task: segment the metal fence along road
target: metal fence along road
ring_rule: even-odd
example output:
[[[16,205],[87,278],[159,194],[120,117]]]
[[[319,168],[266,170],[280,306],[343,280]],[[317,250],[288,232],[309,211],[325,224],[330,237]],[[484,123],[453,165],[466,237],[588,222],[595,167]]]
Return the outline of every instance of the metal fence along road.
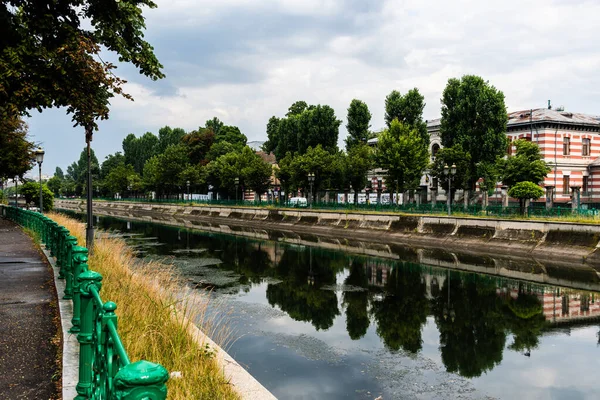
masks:
[[[162,365],[143,360],[131,363],[118,333],[117,317],[115,313],[117,306],[114,302],[103,302],[100,295],[102,284],[102,276],[88,267],[88,249],[77,245],[77,239],[70,234],[69,230],[42,214],[9,206],[0,206],[3,216],[38,234],[52,256],[56,258],[56,264],[59,269],[59,279],[67,279],[63,299],[73,299],[73,317],[70,332],[77,335],[79,346],[79,367],[76,399],[164,400],[167,394],[166,382],[169,376],[168,372]]]

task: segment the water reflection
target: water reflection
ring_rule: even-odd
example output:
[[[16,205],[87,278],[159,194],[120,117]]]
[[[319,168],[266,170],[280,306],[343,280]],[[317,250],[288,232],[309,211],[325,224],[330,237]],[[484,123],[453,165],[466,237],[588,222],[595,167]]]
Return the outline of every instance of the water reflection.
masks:
[[[368,342],[375,332],[386,350],[393,354],[416,356],[427,351],[424,345],[424,331],[433,328],[439,341],[438,354],[444,369],[467,378],[480,378],[498,368],[511,353],[524,360],[534,358],[544,337],[567,331],[573,326],[596,325],[600,312],[597,292],[564,288],[489,275],[462,272],[400,260],[393,260],[321,249],[317,247],[288,244],[284,238],[279,241],[259,241],[235,236],[175,229],[151,224],[130,223],[107,218],[101,220],[102,228],[117,231],[130,230],[143,233],[145,238],[155,238],[160,247],[131,237],[131,241],[144,257],[169,257],[193,283],[213,287],[216,293],[243,295],[253,289],[264,290],[264,298],[269,305],[286,313],[289,318],[310,324],[317,333],[331,330],[339,319],[343,320],[348,337],[355,343]],[[565,348],[561,357],[568,361],[570,351]]]

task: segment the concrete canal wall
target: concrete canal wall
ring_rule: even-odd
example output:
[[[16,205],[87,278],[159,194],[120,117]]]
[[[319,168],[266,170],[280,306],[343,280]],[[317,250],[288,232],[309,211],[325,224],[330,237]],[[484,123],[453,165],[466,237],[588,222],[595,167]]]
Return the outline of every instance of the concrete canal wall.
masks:
[[[558,258],[600,267],[600,225],[559,222],[525,221],[482,218],[467,218],[436,216],[410,216],[394,214],[368,214],[300,209],[272,209],[262,208],[179,205],[148,203],[114,202],[94,202],[94,208],[99,214],[120,217],[135,217],[157,222],[174,221],[184,227],[188,222],[197,227],[245,226],[364,240],[375,242],[397,243],[427,248],[455,249],[478,254],[497,254],[509,256],[531,255],[538,259],[554,260]],[[85,213],[85,202],[78,200],[61,200],[54,201],[57,208]]]

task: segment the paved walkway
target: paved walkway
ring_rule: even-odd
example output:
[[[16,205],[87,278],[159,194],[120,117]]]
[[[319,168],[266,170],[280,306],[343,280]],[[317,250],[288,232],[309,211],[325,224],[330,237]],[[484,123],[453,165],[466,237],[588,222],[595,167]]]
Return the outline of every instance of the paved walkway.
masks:
[[[52,341],[56,335],[60,326],[52,269],[45,260],[29,236],[13,223],[0,218],[0,399],[55,399],[60,398],[56,382],[60,375],[57,363],[58,357],[58,347]]]

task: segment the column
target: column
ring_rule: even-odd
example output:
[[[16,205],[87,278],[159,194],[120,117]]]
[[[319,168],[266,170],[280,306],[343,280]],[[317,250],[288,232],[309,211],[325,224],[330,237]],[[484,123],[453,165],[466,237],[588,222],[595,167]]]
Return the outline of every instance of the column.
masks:
[[[546,206],[546,210],[549,210],[553,208],[553,202],[555,186],[545,186],[546,192],[546,198],[545,202]]]
[[[572,200],[572,210],[578,211],[577,210],[579,209],[580,205],[580,191],[581,187],[579,186],[571,186]]]
[[[502,195],[502,207],[504,208],[508,207],[508,187],[504,185],[501,187]]]

